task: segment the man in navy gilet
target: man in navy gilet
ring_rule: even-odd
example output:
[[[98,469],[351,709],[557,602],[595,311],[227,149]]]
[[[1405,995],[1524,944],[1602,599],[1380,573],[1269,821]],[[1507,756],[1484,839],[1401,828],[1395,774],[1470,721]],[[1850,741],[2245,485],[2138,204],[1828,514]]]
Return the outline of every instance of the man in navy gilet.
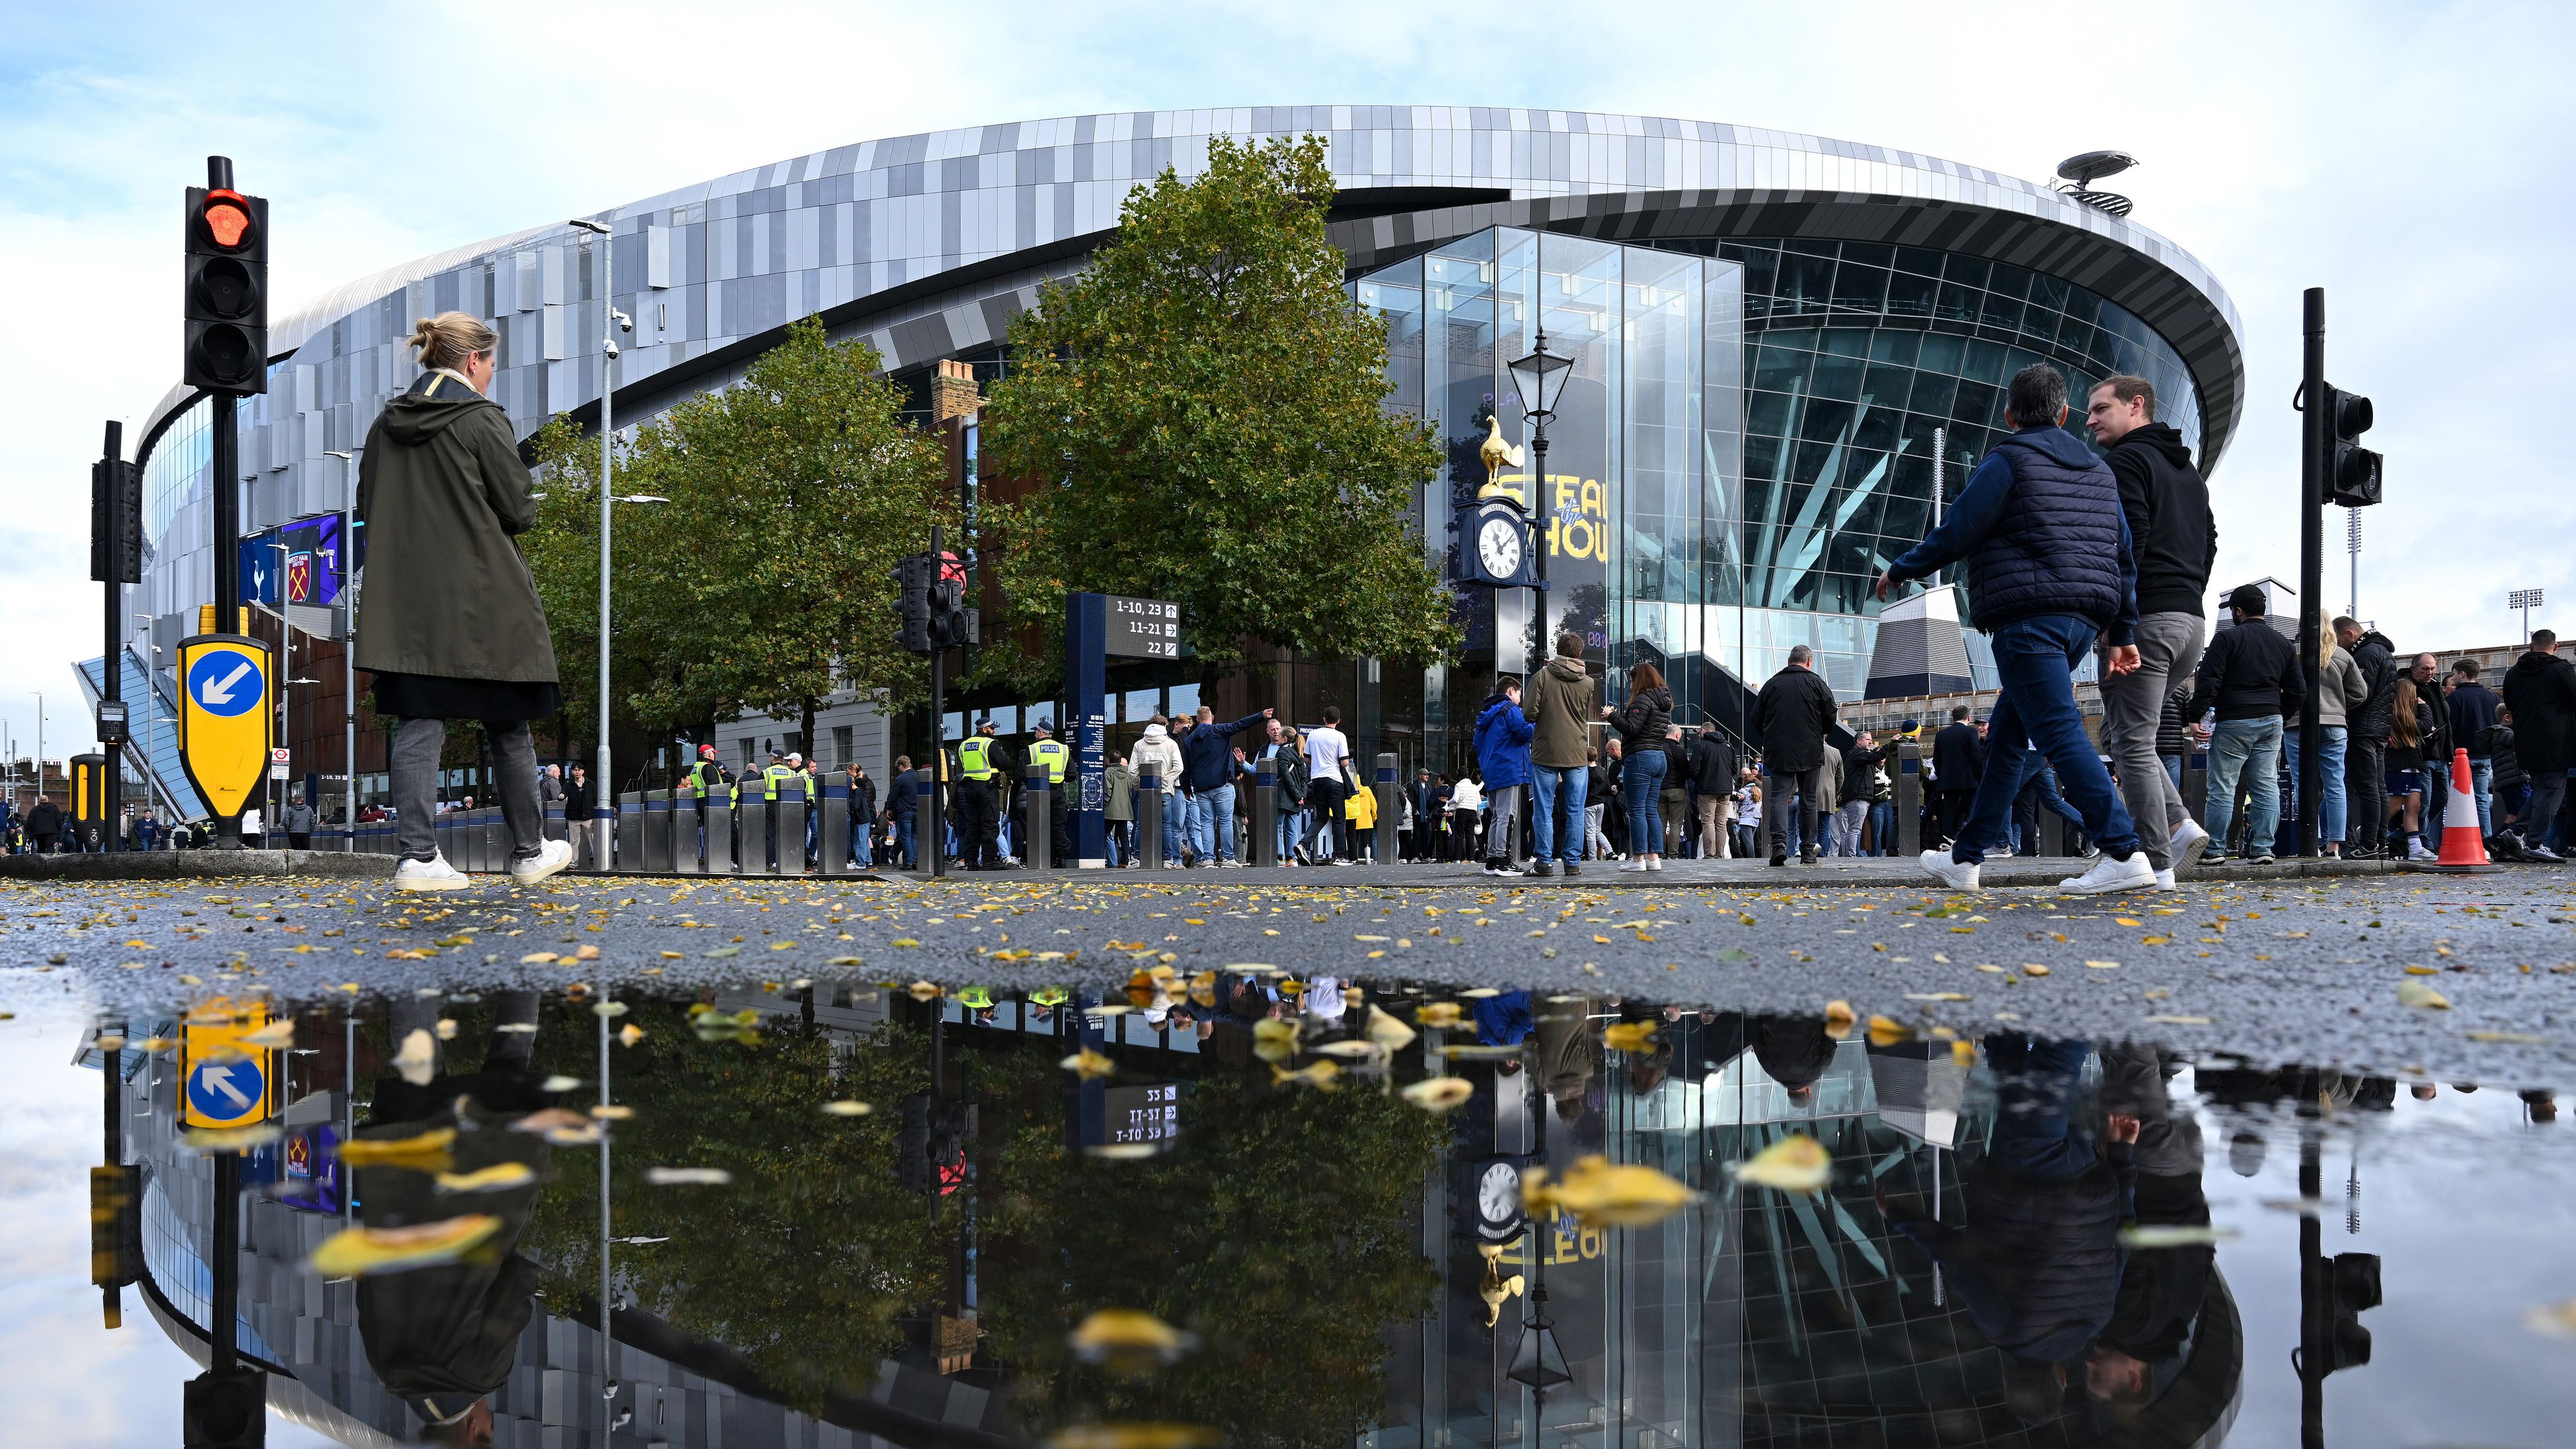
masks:
[[[2135,826],[2085,730],[2072,693],[2072,671],[2099,642],[2108,645],[2106,668],[2117,676],[2138,668],[2135,556],[2113,471],[2063,427],[2069,411],[2064,377],[2046,364],[2033,364],[2011,379],[2005,407],[2013,434],[1989,452],[1939,527],[1885,570],[1875,588],[1882,601],[1900,584],[1966,559],[1971,616],[1992,641],[2002,695],[1989,720],[1990,757],[2018,761],[2028,741],[2049,759],[2103,857],[2089,870],[2062,887],[2075,894],[2150,889],[2157,883]],[[2003,845],[2020,771],[1989,768],[1982,777],[1969,816],[1948,852],[1926,851],[1921,858],[1926,871],[1953,889],[1976,890],[1985,848]]]

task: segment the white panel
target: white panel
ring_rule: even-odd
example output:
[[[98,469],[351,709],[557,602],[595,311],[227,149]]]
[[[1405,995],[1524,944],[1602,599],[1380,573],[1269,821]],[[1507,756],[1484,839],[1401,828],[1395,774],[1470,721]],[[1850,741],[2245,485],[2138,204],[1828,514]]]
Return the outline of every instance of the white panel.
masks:
[[[672,268],[670,228],[663,226],[651,226],[646,229],[647,247],[646,270],[648,287],[655,289],[667,289],[672,285],[671,272]]]
[[[543,357],[549,361],[559,361],[568,357],[569,308],[561,305],[548,305],[543,312]]]
[[[569,300],[567,278],[568,249],[560,246],[551,246],[543,249],[540,270],[543,303],[549,307],[563,305]]]
[[[543,258],[536,250],[519,252],[515,257],[514,304],[517,311],[526,312],[535,310],[543,301],[540,273]]]

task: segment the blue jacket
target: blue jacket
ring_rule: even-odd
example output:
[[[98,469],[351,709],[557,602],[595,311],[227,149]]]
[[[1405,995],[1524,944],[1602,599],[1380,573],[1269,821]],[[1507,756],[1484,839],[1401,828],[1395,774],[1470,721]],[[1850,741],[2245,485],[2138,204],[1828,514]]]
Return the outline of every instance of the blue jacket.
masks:
[[[1231,740],[1234,735],[1263,722],[1263,715],[1256,713],[1233,723],[1213,722],[1195,725],[1178,737],[1182,755],[1181,790],[1191,794],[1213,790],[1233,782]]]
[[[2131,644],[2137,615],[2135,554],[2112,470],[2071,434],[2053,426],[2020,430],[1990,451],[1938,528],[1889,567],[1889,577],[1899,582],[1923,577],[1964,557],[1969,565],[1967,581],[1974,624],[1988,633],[2008,624],[2046,615],[2075,615],[2106,631],[2111,645]]]
[[[1479,710],[1474,732],[1474,745],[1482,778],[1482,786],[1485,791],[1526,784],[1530,775],[1530,745],[1534,735],[1534,726],[1507,696],[1498,692],[1488,697]]]

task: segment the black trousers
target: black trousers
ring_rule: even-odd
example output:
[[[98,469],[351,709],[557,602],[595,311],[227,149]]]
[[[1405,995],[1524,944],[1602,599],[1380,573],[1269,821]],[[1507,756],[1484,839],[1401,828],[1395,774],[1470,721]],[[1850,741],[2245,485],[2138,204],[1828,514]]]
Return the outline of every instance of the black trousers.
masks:
[[[969,779],[960,781],[955,786],[954,803],[962,864],[968,869],[984,869],[1000,863],[1002,859],[999,843],[999,803],[994,783]],[[943,842],[924,841],[924,851],[943,849]]]
[[[1944,841],[1953,843],[1970,816],[1976,793],[1974,789],[1964,790],[1943,790],[1938,793],[1939,834]]]
[[[2381,740],[2365,740],[2355,737],[2348,741],[2346,772],[2347,838],[2350,848],[2378,850],[2385,847],[2388,817],[2385,784],[2385,743]]]

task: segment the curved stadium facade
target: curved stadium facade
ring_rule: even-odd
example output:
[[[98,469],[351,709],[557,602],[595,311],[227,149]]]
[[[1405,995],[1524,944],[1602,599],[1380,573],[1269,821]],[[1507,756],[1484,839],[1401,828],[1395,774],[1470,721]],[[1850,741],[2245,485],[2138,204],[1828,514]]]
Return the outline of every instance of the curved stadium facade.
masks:
[[[1548,622],[1583,626],[1613,659],[1663,658],[1693,713],[1736,722],[1744,693],[1803,641],[1845,699],[1863,693],[1878,607],[1864,584],[1926,528],[1938,485],[1954,495],[2000,433],[2002,383],[2028,361],[2054,362],[2078,389],[2117,371],[2151,378],[2164,414],[2215,468],[2244,407],[2241,325],[2210,271],[2166,238],[2043,186],[1911,152],[1740,126],[1663,118],[1467,107],[1315,106],[1131,113],[1009,123],[862,142],[770,164],[599,213],[611,237],[551,224],[433,255],[339,287],[273,324],[269,392],[241,410],[244,530],[276,529],[341,508],[375,410],[414,376],[402,344],[414,318],[453,307],[490,319],[504,337],[494,395],[525,437],[556,413],[597,419],[600,289],[636,321],[618,365],[615,415],[622,428],[730,380],[794,321],[817,316],[834,336],[864,336],[921,396],[942,359],[1001,374],[1010,318],[1112,237],[1126,192],[1167,169],[1195,175],[1210,139],[1326,135],[1339,190],[1330,233],[1347,255],[1355,300],[1389,319],[1391,405],[1418,410],[1449,443],[1450,477],[1425,481],[1419,511],[1431,549],[1445,550],[1450,509],[1484,481],[1472,453],[1535,320],[1580,364],[1541,490],[1557,541]],[[1300,719],[1338,702],[1361,725],[1355,745],[1442,767],[1461,745],[1450,724],[1539,631],[1507,602],[1501,631],[1483,603],[1461,660],[1417,674],[1362,661],[1285,661],[1272,686]],[[145,423],[161,432],[146,473],[147,576],[137,601],[161,644],[187,632],[212,580],[205,407],[174,388]],[[1120,721],[1196,699],[1195,675],[1113,677]],[[826,757],[855,753],[881,771],[893,749],[883,724],[852,704]],[[337,704],[325,688],[312,700],[318,757],[337,763]],[[282,601],[275,612],[329,635],[332,615]]]

